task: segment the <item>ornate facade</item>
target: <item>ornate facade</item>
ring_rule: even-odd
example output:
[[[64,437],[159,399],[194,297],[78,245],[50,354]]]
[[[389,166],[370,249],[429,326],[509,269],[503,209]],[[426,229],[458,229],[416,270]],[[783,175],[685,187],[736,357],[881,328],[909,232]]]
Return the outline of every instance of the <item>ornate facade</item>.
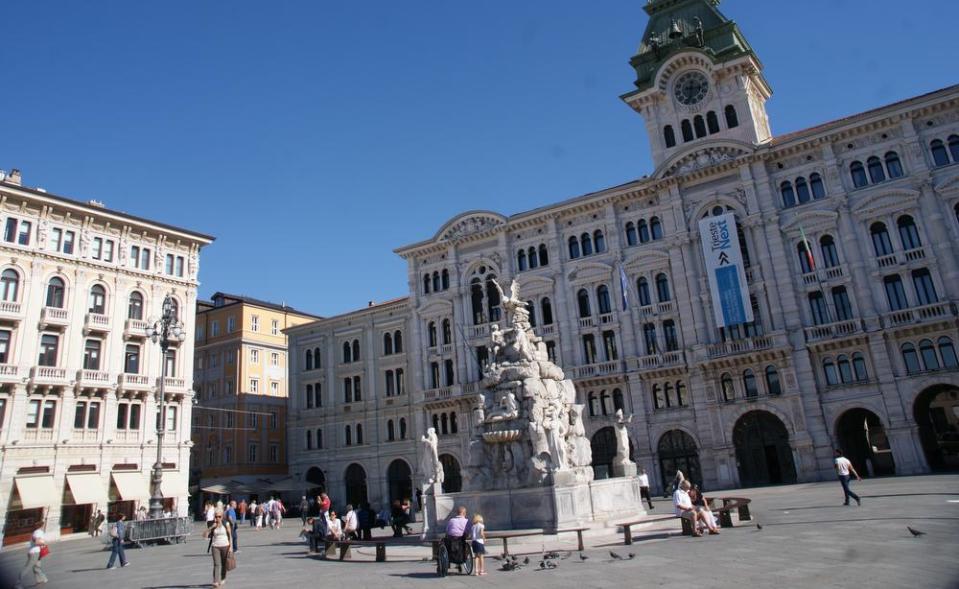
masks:
[[[0,513],[4,513],[4,544],[28,540],[34,521],[45,519],[48,538],[86,530],[91,512],[127,513],[129,517],[150,498],[149,475],[156,458],[156,420],[165,427],[162,488],[167,508],[186,516],[192,394],[192,338],[172,346],[166,359],[165,416],[157,416],[157,392],[164,369],[159,345],[151,343],[145,330],[160,316],[164,297],[170,293],[186,333],[193,333],[199,251],[214,238],[104,208],[101,203],[75,201],[21,185],[19,171],[0,180],[0,255]]]
[[[418,448],[412,441],[430,427],[438,429],[440,458],[447,473],[468,462],[469,414],[486,361],[490,329],[501,320],[500,300],[489,279],[520,281],[536,329],[551,356],[574,379],[590,435],[596,477],[608,476],[616,449],[615,410],[634,415],[629,425],[632,456],[659,486],[678,469],[710,488],[816,480],[832,477],[832,448],[842,446],[864,474],[908,474],[958,466],[957,445],[959,252],[959,87],[951,87],[787,135],[772,136],[764,105],[771,94],[760,64],[738,27],[708,1],[653,0],[645,7],[651,18],[633,65],[636,88],[621,98],[646,121],[656,170],[645,178],[514,216],[476,210],[456,216],[427,240],[397,249],[409,266],[409,298],[291,329],[290,449],[293,474],[353,502],[367,496],[375,502],[408,496]],[[717,327],[698,230],[703,217],[735,214],[753,322]],[[458,490],[462,479],[447,474],[446,490]],[[402,333],[402,353],[386,342]],[[363,380],[361,398],[356,398],[353,376]],[[306,370],[307,353],[324,361]]]

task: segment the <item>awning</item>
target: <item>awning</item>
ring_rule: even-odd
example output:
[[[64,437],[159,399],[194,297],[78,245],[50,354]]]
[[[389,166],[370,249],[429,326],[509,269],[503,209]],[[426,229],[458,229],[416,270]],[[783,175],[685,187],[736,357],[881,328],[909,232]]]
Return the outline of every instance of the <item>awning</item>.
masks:
[[[147,478],[143,473],[137,472],[113,472],[112,477],[122,499],[127,501],[132,500],[144,500],[150,497]]]
[[[279,492],[299,491],[305,489],[305,483],[300,482],[292,478],[289,478],[274,482],[268,485],[269,490]]]
[[[163,471],[161,486],[162,493],[165,498],[180,497],[187,494],[187,481],[182,477],[180,471]]]
[[[94,504],[105,503],[107,499],[106,490],[99,474],[68,474],[66,477],[68,484],[76,504],[80,505],[85,504]]]
[[[60,502],[53,476],[38,476],[36,477],[16,477],[15,482],[23,509],[31,509],[50,506]]]
[[[221,484],[217,484],[213,485],[210,485],[201,489],[201,491],[208,493],[222,495],[226,495],[230,494],[230,490]]]

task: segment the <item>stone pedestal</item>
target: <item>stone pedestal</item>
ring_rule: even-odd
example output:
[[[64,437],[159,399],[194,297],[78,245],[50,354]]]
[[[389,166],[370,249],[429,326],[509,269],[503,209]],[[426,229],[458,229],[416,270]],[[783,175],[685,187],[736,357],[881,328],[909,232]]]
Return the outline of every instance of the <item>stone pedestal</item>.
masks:
[[[613,477],[635,477],[637,474],[637,467],[635,463],[628,461],[620,463],[613,462],[612,466],[612,473]]]

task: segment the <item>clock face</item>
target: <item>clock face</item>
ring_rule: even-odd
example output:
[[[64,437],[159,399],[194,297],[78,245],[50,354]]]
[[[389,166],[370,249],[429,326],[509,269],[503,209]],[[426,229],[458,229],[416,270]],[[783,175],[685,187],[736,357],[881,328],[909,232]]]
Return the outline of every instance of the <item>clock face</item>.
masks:
[[[685,73],[678,78],[674,86],[674,95],[676,100],[681,104],[688,106],[694,105],[700,102],[705,98],[709,87],[707,78],[700,72],[694,71]]]

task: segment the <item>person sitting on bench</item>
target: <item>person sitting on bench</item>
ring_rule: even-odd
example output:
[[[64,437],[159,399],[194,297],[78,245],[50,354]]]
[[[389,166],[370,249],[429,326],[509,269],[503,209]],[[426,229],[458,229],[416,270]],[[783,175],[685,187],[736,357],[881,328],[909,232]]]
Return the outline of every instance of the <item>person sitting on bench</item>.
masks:
[[[690,521],[692,525],[692,535],[698,537],[703,536],[698,530],[697,522],[703,522],[709,529],[709,534],[720,534],[713,524],[711,518],[707,522],[707,515],[701,512],[693,505],[688,492],[691,486],[688,480],[683,480],[673,495],[673,502],[677,516]]]
[[[709,507],[709,500],[702,494],[697,486],[693,485],[689,492],[690,499],[696,511],[700,513],[703,522],[710,522],[709,530],[717,530],[715,533],[718,534],[718,528],[717,519]]]

